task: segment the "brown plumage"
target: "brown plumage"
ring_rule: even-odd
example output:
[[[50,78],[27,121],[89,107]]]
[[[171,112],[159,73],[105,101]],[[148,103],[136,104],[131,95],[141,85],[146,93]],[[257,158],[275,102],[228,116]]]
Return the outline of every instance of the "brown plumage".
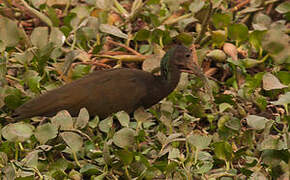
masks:
[[[192,72],[196,69],[193,63],[190,50],[183,46],[175,46],[166,53],[161,62],[161,75],[157,76],[145,71],[134,69],[120,68],[94,72],[85,77],[72,82],[54,90],[46,92],[46,93],[27,102],[16,109],[13,115],[16,119],[22,119],[37,116],[52,116],[61,110],[68,110],[72,116],[77,116],[81,108],[86,107],[92,117],[93,116],[97,115],[101,118],[105,118],[113,113],[123,110],[129,113],[132,112],[141,106],[148,108],[157,103],[172,92],[179,82],[181,71]]]

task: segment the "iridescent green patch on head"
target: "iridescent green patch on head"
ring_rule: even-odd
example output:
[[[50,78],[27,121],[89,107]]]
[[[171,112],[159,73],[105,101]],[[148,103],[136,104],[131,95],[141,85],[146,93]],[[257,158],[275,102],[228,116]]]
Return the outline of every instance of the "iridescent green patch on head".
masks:
[[[166,53],[163,57],[161,61],[160,67],[162,76],[167,78],[165,79],[168,79],[169,66],[170,62],[169,63],[170,59],[171,58],[172,58],[176,49],[176,47],[174,47],[172,48],[166,52]]]

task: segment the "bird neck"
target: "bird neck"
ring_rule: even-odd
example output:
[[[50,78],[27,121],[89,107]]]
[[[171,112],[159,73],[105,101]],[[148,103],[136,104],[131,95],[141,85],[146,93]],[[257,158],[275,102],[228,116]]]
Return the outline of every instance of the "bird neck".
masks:
[[[162,58],[161,63],[160,69],[161,71],[161,77],[160,75],[161,80],[166,87],[167,85],[168,90],[173,91],[177,85],[179,81],[180,77],[180,72],[176,66],[174,66],[172,62],[173,62],[172,57],[173,59],[173,51],[170,51],[165,54],[166,55]]]

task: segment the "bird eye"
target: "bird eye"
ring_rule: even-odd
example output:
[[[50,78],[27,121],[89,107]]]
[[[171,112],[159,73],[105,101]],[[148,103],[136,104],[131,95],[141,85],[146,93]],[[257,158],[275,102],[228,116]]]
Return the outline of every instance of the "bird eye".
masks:
[[[191,54],[186,54],[185,57],[187,57],[187,58],[191,56]]]

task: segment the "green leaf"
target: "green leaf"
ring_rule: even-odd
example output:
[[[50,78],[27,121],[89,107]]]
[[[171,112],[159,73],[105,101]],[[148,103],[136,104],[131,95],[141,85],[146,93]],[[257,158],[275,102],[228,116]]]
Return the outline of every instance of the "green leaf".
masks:
[[[129,114],[123,111],[121,111],[115,114],[120,123],[123,127],[129,127],[130,120],[130,116],[128,115]]]
[[[113,1],[103,0],[96,0],[95,5],[99,8],[103,10],[110,10],[111,9],[113,5]]]
[[[233,154],[232,146],[227,142],[218,142],[214,144],[214,152],[217,157],[218,158],[222,160],[227,161],[231,160],[233,155],[232,152]]]
[[[51,118],[51,121],[54,126],[58,128],[59,126],[60,128],[60,130],[66,130],[73,129],[73,121],[71,116],[68,111],[64,110],[59,112],[55,115],[55,116]]]
[[[48,41],[48,27],[38,27],[34,28],[30,37],[32,44],[38,48],[39,49],[41,49],[45,47],[46,45],[47,47]]]
[[[190,4],[189,9],[192,13],[196,13],[202,9],[205,3],[204,1],[200,0],[195,0]]]
[[[230,108],[231,110],[232,107],[233,106],[227,103],[222,103],[220,104],[219,105],[219,110],[221,113]]]
[[[51,32],[49,38],[49,42],[51,42],[57,47],[62,47],[62,46],[64,43],[66,38],[62,31],[58,28],[54,27],[51,30]]]
[[[116,152],[116,153],[120,159],[124,164],[125,165],[130,165],[132,163],[134,156],[135,155],[131,152],[127,150],[120,150]]]
[[[268,90],[278,89],[282,89],[288,87],[288,86],[281,84],[281,83],[278,78],[273,75],[270,73],[265,73],[263,77],[263,89]]]
[[[60,19],[58,17],[55,9],[49,6],[46,6],[47,14],[53,25],[54,26],[58,27],[60,23]],[[54,28],[53,26],[52,29]]]
[[[180,153],[179,149],[175,148],[170,148],[169,152],[168,159],[178,159],[180,157]]]
[[[0,29],[0,39],[4,44],[7,47],[12,47],[17,45],[20,39],[19,30],[18,32],[17,22],[15,21],[13,21],[8,18],[1,16],[0,21],[0,27],[3,27],[1,28]]]
[[[290,92],[286,92],[285,94],[279,96],[279,99],[276,101],[272,102],[272,104],[277,105],[286,105],[290,104]]]
[[[212,40],[215,45],[221,46],[226,40],[227,39],[225,31],[219,30],[215,31],[213,31],[212,34]]]
[[[216,49],[214,50],[213,50],[206,54],[207,56],[207,57],[211,58],[217,62],[225,62],[225,61],[227,57],[225,53],[221,50],[217,49]]]
[[[212,18],[213,26],[214,24],[215,28],[220,29],[227,27],[230,23],[232,18],[231,18],[230,14],[223,14],[217,13],[213,15]]]
[[[136,110],[135,109],[134,116],[135,120],[139,122],[144,122],[151,118],[152,117],[151,114],[145,111],[144,108],[141,107],[139,108]]]
[[[259,31],[267,30],[270,26],[272,22],[271,18],[268,16],[260,12],[260,13],[255,14],[254,17],[252,24],[253,24],[253,28],[256,30],[261,30]]]
[[[101,172],[99,171],[97,166],[89,163],[87,163],[80,169],[80,173],[86,175],[93,175]]]
[[[58,132],[57,128],[50,123],[46,123],[46,124],[39,125],[36,129],[35,133],[34,134],[36,138],[41,144],[45,144],[47,141],[56,137]]]
[[[11,109],[15,109],[21,105],[22,103],[21,99],[21,95],[15,94],[10,94],[12,95],[8,95],[4,98],[4,102],[7,107]]]
[[[0,150],[0,164],[6,166],[8,162],[8,157],[6,153],[5,152],[1,152]]]
[[[290,12],[290,2],[289,1],[285,1],[285,2],[278,5],[275,9],[275,10],[281,14],[287,13]]]
[[[262,31],[254,30],[254,31],[250,33],[249,37],[249,41],[253,47],[257,50],[259,50],[262,46],[262,39],[266,32],[267,31]]]
[[[94,128],[96,128],[98,125],[100,120],[98,116],[95,116],[94,119],[88,122],[89,127]]]
[[[266,136],[264,140],[262,142],[258,147],[260,151],[266,150],[269,149],[278,150],[287,149],[287,145],[286,141],[285,143],[276,136],[275,136],[270,135]]]
[[[30,138],[31,135],[33,134],[34,126],[21,122],[17,122],[19,123],[9,124],[3,127],[2,132],[2,136],[9,141],[18,142],[22,142]]]
[[[202,150],[208,148],[209,145],[212,139],[212,136],[205,136],[197,134],[191,134],[193,135],[189,135],[187,138],[188,143],[195,147],[199,150]]]
[[[208,161],[206,161],[193,172],[195,172],[199,174],[203,174],[209,171],[213,168],[213,163]]]
[[[99,125],[99,129],[103,132],[108,133],[112,127],[113,123],[113,119],[110,115],[110,117],[108,117],[105,119],[101,121],[100,121]]]
[[[288,41],[289,37],[284,33],[280,30],[276,29],[272,29],[268,31],[267,31],[263,37],[262,40],[262,47],[267,51],[270,53],[275,54],[277,54],[281,52],[287,47],[289,46]],[[278,37],[280,38],[277,38]]]
[[[239,119],[237,118],[233,118],[229,119],[229,120],[225,122],[225,126],[233,130],[239,131],[241,128],[241,123]]]
[[[70,147],[73,152],[77,152],[80,151],[83,145],[83,140],[81,136],[73,132],[64,132],[60,134],[63,139],[68,146]]]
[[[90,117],[88,112],[86,108],[82,108],[80,111],[77,119],[74,126],[75,128],[79,128],[82,129],[88,124],[89,120]]]
[[[110,34],[121,38],[128,39],[128,35],[124,33],[118,28],[115,26],[107,24],[101,24],[99,28],[100,28],[100,32],[101,30],[102,32]]]
[[[254,115],[249,115],[246,117],[247,123],[248,125],[256,130],[261,130],[265,128],[266,124],[269,120],[263,117]]]
[[[39,93],[40,89],[40,85],[41,77],[40,77],[38,72],[31,70],[27,70],[29,71],[25,72],[24,76],[24,80],[25,82],[28,86],[32,92]]]
[[[228,30],[229,39],[230,38],[233,40],[239,41],[243,41],[248,39],[248,27],[246,25],[242,24],[231,24],[233,25],[229,25]]]
[[[30,152],[26,155],[24,159],[22,159],[21,164],[22,162],[23,166],[28,167],[37,168],[38,162],[38,156],[39,150],[35,150],[31,152]]]
[[[75,66],[75,68],[73,70],[72,75],[72,79],[75,80],[80,78],[88,74],[89,74],[91,67],[90,65],[78,64],[80,65]]]
[[[120,130],[114,134],[113,139],[114,144],[117,145],[117,146],[122,148],[131,147],[134,145],[135,141],[135,131],[130,128],[124,128]]]

